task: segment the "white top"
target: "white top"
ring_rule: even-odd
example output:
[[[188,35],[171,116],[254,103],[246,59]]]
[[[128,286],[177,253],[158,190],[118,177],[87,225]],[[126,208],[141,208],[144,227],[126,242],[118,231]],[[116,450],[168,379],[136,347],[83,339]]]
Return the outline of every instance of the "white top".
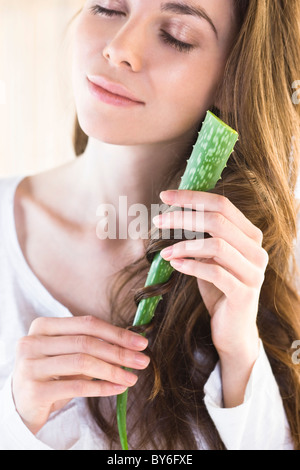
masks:
[[[16,188],[25,175],[20,175],[12,177],[0,178],[0,357],[0,450],[105,450],[109,448],[105,437],[99,430],[89,413],[85,399],[81,398],[73,399],[64,409],[52,414],[49,420],[36,436],[29,431],[16,411],[11,391],[11,377],[13,369],[16,345],[19,338],[27,335],[31,322],[37,317],[72,317],[71,312],[51,296],[31,270],[24,257],[17,238],[14,216],[14,197]],[[247,387],[243,404],[233,409],[222,409],[222,387],[219,362],[205,385],[205,405],[225,445],[228,450],[294,450],[290,440],[290,433],[279,390],[261,341],[259,357],[255,364]],[[208,450],[202,438],[198,436],[199,450]]]

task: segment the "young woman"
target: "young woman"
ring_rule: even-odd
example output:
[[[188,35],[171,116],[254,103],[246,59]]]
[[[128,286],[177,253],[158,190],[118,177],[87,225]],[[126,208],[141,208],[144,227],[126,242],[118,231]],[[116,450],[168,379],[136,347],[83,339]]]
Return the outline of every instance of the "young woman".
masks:
[[[1,179],[0,300],[1,378],[0,445],[1,449],[120,449],[116,424],[116,396],[129,387],[128,420],[129,446],[133,449],[190,449],[269,450],[300,449],[299,366],[292,359],[292,343],[300,338],[300,308],[294,259],[297,207],[294,192],[298,171],[299,139],[299,108],[292,101],[292,83],[300,77],[299,0],[167,0],[87,0],[76,18],[72,74],[77,113],[74,143],[77,158],[68,164],[37,175],[24,175]],[[209,108],[239,132],[240,140],[216,189],[207,193],[188,191],[160,192],[177,188],[202,122]],[[99,239],[97,211],[100,204],[111,204],[116,209],[117,221],[127,228],[132,220],[119,206],[120,196],[127,196],[127,207],[137,203],[148,207],[162,203],[179,207],[202,204],[205,240],[163,240],[160,228],[197,230],[193,211],[178,219],[179,210],[155,226],[160,236],[137,240],[127,237]],[[176,268],[168,285],[143,288],[153,254],[168,246],[173,250],[163,255]],[[139,299],[164,294],[145,338],[130,330]]]

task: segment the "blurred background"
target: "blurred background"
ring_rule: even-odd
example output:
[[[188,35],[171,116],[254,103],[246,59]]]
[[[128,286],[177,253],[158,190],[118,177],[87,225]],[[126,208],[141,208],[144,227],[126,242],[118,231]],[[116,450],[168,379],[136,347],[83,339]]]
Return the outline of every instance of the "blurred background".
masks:
[[[84,5],[84,0],[0,0],[0,168],[0,177],[24,173],[36,173],[63,164],[71,159],[75,158],[72,145],[72,133],[75,109],[70,81],[71,47],[71,25],[68,29],[68,23],[76,13]]]

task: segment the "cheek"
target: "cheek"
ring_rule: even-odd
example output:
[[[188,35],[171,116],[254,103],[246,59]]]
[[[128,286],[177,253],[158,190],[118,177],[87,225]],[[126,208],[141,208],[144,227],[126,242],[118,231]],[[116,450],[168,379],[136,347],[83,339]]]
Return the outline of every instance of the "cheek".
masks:
[[[93,21],[88,20],[86,16],[83,15],[78,21],[74,32],[73,41],[73,70],[77,70],[80,72],[88,73],[87,67],[90,66],[92,60],[96,58],[99,63],[99,57],[103,57],[99,54],[103,49],[103,39],[101,46],[99,39],[99,32],[95,27]]]
[[[99,40],[99,28],[97,31],[93,23],[93,22],[82,16],[77,23],[74,32],[72,47],[72,87],[74,100],[79,121],[85,120],[86,116],[90,119],[90,113],[94,122],[95,119],[94,106],[91,107],[91,101],[87,86],[87,75],[91,74],[97,75],[102,73],[104,59],[101,52],[104,48],[102,35]]]
[[[164,97],[157,104],[161,109],[161,124],[165,121],[172,121],[187,129],[195,125],[207,110],[214,104],[217,88],[222,78],[223,69],[219,66],[220,62],[216,57],[211,56],[205,60],[200,58],[186,67],[177,67],[172,71],[169,67],[167,75],[163,72],[164,79],[160,81],[161,88],[157,96]]]

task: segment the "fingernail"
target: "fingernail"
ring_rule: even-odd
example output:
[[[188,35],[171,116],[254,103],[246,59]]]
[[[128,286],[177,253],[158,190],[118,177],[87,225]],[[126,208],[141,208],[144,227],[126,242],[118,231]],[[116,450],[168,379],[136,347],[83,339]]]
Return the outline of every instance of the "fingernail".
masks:
[[[148,345],[148,340],[142,336],[138,335],[134,335],[136,336],[132,336],[132,341],[131,339],[132,344],[134,347],[143,348],[145,349]]]
[[[170,190],[172,191],[162,191],[160,194],[160,198],[163,200],[172,204],[175,200],[175,199],[177,192],[178,191],[174,191]]]
[[[184,260],[177,259],[175,260],[176,259],[170,261],[171,266],[172,266],[177,269],[178,267],[178,269],[181,268],[184,262]]]
[[[132,386],[133,384],[134,386],[137,381],[138,377],[130,373],[129,373],[125,375],[125,381],[126,381],[128,385]]]
[[[173,247],[168,247],[164,249],[161,252],[161,256],[164,257],[168,258],[172,255],[173,249]]]
[[[146,356],[142,354],[136,354],[134,359],[135,363],[143,366],[146,365],[148,365],[149,361],[149,357]]]

